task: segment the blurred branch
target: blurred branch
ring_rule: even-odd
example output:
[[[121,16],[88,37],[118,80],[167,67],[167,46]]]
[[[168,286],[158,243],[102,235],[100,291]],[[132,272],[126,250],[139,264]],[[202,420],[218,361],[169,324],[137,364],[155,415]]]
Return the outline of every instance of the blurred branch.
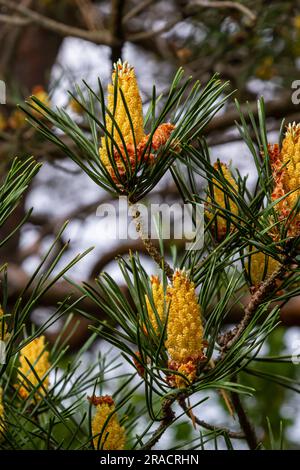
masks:
[[[103,29],[102,31],[89,31],[79,28],[70,26],[47,17],[28,8],[24,6],[17,4],[10,0],[0,0],[0,4],[8,8],[9,9],[17,12],[31,20],[31,22],[37,24],[42,27],[63,36],[71,36],[76,37],[99,44],[110,46],[112,46],[114,42],[109,31]]]
[[[297,106],[293,104],[291,99],[291,95],[285,93],[280,99],[276,99],[273,101],[266,102],[265,109],[266,117],[279,118],[283,118],[289,113],[295,113],[297,110]],[[235,106],[226,110],[226,112],[215,117],[212,120],[205,128],[205,134],[215,130],[222,130],[230,127],[234,125],[235,121],[239,121],[239,113]],[[249,119],[247,115],[249,110],[256,117],[258,112],[257,109],[257,101],[254,102],[246,103],[241,106],[241,111],[245,116],[245,120]]]
[[[122,27],[122,13],[124,5],[124,0],[112,0],[114,4],[112,12],[112,20],[114,35],[109,31],[104,29],[95,31],[91,31],[67,25],[65,23],[59,22],[32,10],[24,6],[16,4],[10,0],[0,0],[0,4],[11,10],[15,11],[29,19],[33,23],[37,24],[41,27],[52,31],[64,37],[69,36],[77,37],[97,44],[106,45],[112,47],[120,48],[124,40],[132,42],[140,42],[161,34],[170,30],[182,19],[181,15],[168,22],[161,28],[155,31],[153,30],[149,30],[131,34],[125,37]]]
[[[252,21],[250,22],[255,22],[256,20],[256,16],[249,8],[242,4],[237,2],[231,1],[220,1],[198,0],[193,0],[188,6],[188,8],[192,8],[196,6],[199,6],[205,8],[228,9],[233,9],[238,10],[246,16]]]
[[[111,35],[114,40],[114,43],[111,48],[111,60],[114,65],[118,60],[122,58],[122,50],[124,42],[124,37],[123,20],[122,22],[124,7],[125,9],[125,0],[111,0]]]
[[[74,220],[72,219],[82,220],[91,214],[96,212],[99,205],[107,203],[117,203],[117,199],[113,198],[110,193],[105,193],[102,197],[93,202],[77,207],[69,213],[54,219],[50,220],[47,215],[39,214],[37,215],[33,213],[28,222],[36,226],[41,226],[40,234],[33,244],[23,249],[20,253],[18,257],[19,262],[21,262],[29,256],[36,254],[42,245],[43,238],[46,236],[56,232],[63,224],[67,220]],[[129,252],[130,248],[134,251],[138,249],[143,252],[147,253],[143,243],[139,240],[133,240],[132,243],[119,244],[116,248],[104,253],[102,257],[95,263],[91,273],[92,278],[99,274],[104,268],[108,264],[115,259],[118,254],[123,255]],[[178,192],[176,185],[172,184],[161,190],[154,190],[151,194],[151,200],[158,197],[164,200],[168,198],[176,199]],[[185,239],[180,242],[184,245]],[[177,240],[177,246],[179,241],[181,240]]]
[[[111,202],[112,198],[110,194],[106,193],[102,198],[96,201],[79,207],[70,212],[64,216],[59,217],[51,220],[46,216],[42,215],[31,215],[29,222],[35,225],[41,225],[40,233],[36,240],[29,246],[20,251],[18,257],[19,262],[23,261],[28,257],[34,255],[38,253],[42,245],[43,240],[45,237],[54,233],[61,227],[66,220],[78,219],[82,219],[93,212],[95,212],[98,206],[107,202]]]
[[[60,281],[50,288],[39,300],[39,307],[47,307],[52,308],[71,295],[73,300],[77,300],[82,297],[81,293],[72,290],[70,284],[66,281]],[[9,278],[9,304],[13,304],[20,300],[20,294],[29,281],[30,277],[23,269],[16,265],[10,263],[8,272]],[[78,315],[75,314],[61,340],[68,336],[68,332],[72,330],[74,325],[77,324],[76,330],[73,333],[69,339],[68,343],[72,349],[78,349],[86,340],[90,334],[88,327],[92,322]],[[97,318],[103,318],[103,314],[87,297],[81,300],[80,306],[93,314]],[[24,302],[29,301],[34,291],[34,287],[33,285],[28,289],[26,290],[22,298]],[[52,343],[54,343],[59,333],[48,330],[45,333],[48,340]]]
[[[182,20],[182,16],[178,16],[168,22],[166,22],[166,24],[160,28],[156,30],[152,30],[144,31],[130,35],[127,38],[128,41],[133,42],[139,42],[159,35],[167,32],[173,28],[175,26]]]
[[[71,294],[74,295],[74,299],[79,299],[82,295],[82,294],[73,290],[67,281],[62,280],[58,282],[49,289],[39,301],[39,306],[52,307],[63,300]],[[31,277],[18,265],[10,263],[8,268],[9,288],[9,302],[13,302],[19,299],[20,294]],[[88,310],[93,312],[99,314],[99,309],[96,310],[95,305],[87,298],[82,301]],[[26,290],[22,299],[24,301],[29,300],[35,287],[36,286],[32,285]]]
[[[240,11],[244,14],[253,22],[256,20],[256,15],[252,13],[250,9],[243,5],[239,3],[230,1],[209,1],[195,0],[195,1],[182,10],[178,16],[178,14],[164,25],[160,28],[156,30],[151,30],[133,34],[128,36],[127,39],[132,42],[137,42],[151,38],[160,35],[169,31],[181,21],[191,16],[194,16],[197,12],[194,7],[198,6],[210,8],[217,8],[236,9]],[[146,1],[136,7],[136,12],[142,10],[152,3],[151,1]],[[134,16],[133,10],[129,16],[129,18]]]
[[[12,20],[25,21],[29,24],[29,20],[15,16],[10,16],[3,14],[1,15],[2,19],[2,22],[6,23],[3,29],[2,34],[4,34],[1,39],[4,39],[6,47],[5,47],[1,56],[0,65],[0,71],[2,78],[5,77],[6,70],[11,62],[15,59],[15,50],[22,31],[22,27],[26,24],[20,24],[12,23]],[[32,0],[22,0],[22,4],[27,7],[30,7],[32,3]],[[12,24],[20,27],[14,28],[9,28]],[[9,77],[10,79],[13,77]]]
[[[76,0],[76,2],[82,16],[87,27],[90,31],[94,31],[99,29],[100,25],[103,29],[103,21],[101,21],[101,17],[99,13],[99,9],[90,1],[92,0]]]
[[[145,247],[143,243],[139,240],[125,243],[122,245],[118,245],[113,249],[108,252],[104,253],[94,265],[91,271],[91,278],[95,277],[101,273],[109,263],[114,261],[117,257],[121,257],[127,255],[131,251],[133,252],[138,250],[141,254],[145,254],[149,257],[148,252]]]
[[[300,296],[296,296],[289,299],[287,303],[282,306],[282,302],[272,302],[269,307],[267,313],[269,313],[277,305],[280,309],[280,321],[283,326],[300,326],[300,317],[299,313],[300,307]],[[241,300],[239,304],[233,301],[230,306],[229,314],[228,323],[238,323],[242,320],[246,306],[249,304],[251,298],[250,294],[245,294]]]
[[[136,6],[130,9],[123,18],[123,23],[125,23],[139,14],[143,11],[149,6],[154,3],[154,0],[144,0],[136,5]]]
[[[5,14],[0,14],[0,22],[1,22],[14,25],[17,26],[25,26],[29,24],[30,24],[30,19],[23,18],[14,16],[10,16]]]
[[[244,143],[243,142],[242,138],[239,133],[233,132],[213,132],[208,135],[207,139],[209,147],[212,147],[225,144],[230,144],[236,142]],[[279,131],[281,126],[281,119],[273,121],[271,117],[272,122],[267,122],[266,125],[268,134],[270,132]],[[300,113],[294,114],[287,114],[285,118],[286,123],[293,122],[300,122]],[[255,138],[254,132],[250,130],[250,134],[253,139]]]

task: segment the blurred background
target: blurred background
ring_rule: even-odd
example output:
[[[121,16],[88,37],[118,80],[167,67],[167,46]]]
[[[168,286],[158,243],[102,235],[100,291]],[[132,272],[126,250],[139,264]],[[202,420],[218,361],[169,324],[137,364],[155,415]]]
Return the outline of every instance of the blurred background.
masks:
[[[70,221],[60,243],[71,238],[70,250],[61,261],[62,265],[74,255],[90,246],[96,246],[91,254],[74,267],[70,275],[77,280],[92,280],[103,268],[122,281],[114,262],[116,255],[127,253],[129,248],[143,250],[139,242],[110,240],[109,223],[96,216],[96,208],[101,202],[113,202],[108,194],[103,192],[57,148],[45,141],[24,121],[24,117],[16,106],[32,94],[45,93],[52,106],[63,106],[83,129],[86,121],[67,92],[84,79],[95,88],[99,76],[105,88],[110,79],[112,64],[120,58],[127,60],[135,67],[143,101],[147,107],[154,82],[158,93],[166,91],[178,67],[183,66],[187,74],[205,84],[214,73],[219,73],[222,79],[230,81],[230,88],[241,103],[255,111],[257,98],[263,94],[266,101],[267,123],[271,142],[276,142],[282,118],[286,117],[287,121],[300,121],[300,108],[291,101],[294,80],[300,79],[300,1],[266,1],[260,0],[231,2],[227,1],[175,0],[164,1],[146,0],[108,0],[103,1],[81,0],[0,0],[0,35],[2,46],[0,61],[0,78],[6,82],[6,104],[0,105],[0,163],[3,176],[13,156],[34,155],[36,159],[43,162],[43,167],[7,227],[8,232],[22,219],[29,208],[35,207],[29,221],[0,253],[2,262],[9,261],[10,299],[15,300],[65,220]],[[258,399],[249,403],[254,420],[263,433],[267,428],[266,416],[274,417],[274,434],[278,433],[280,417],[286,424],[284,438],[289,447],[299,447],[300,427],[299,402],[292,393],[275,385],[272,391],[265,389],[266,384],[257,377],[244,379],[259,390]],[[213,158],[233,163],[243,175],[248,174],[250,188],[255,178],[250,156],[233,125],[238,115],[232,99],[210,124],[206,131]],[[282,313],[282,321],[288,328],[278,328],[263,351],[273,355],[290,351],[291,344],[299,338],[300,313],[297,306]],[[50,314],[55,304],[70,291],[70,286],[63,280],[41,299],[40,308],[33,313],[32,321],[38,325]],[[150,198],[155,198],[155,202],[174,202],[180,199],[172,179],[167,175]],[[72,349],[76,350],[89,336],[86,320],[82,321],[69,341]],[[209,419],[226,419],[226,412],[216,397],[215,409]],[[188,428],[182,423],[178,428],[178,440],[187,434]],[[289,374],[294,377],[299,376],[298,368],[291,365],[276,366],[290,368]],[[50,342],[55,339],[59,326],[55,326],[47,333]],[[145,254],[143,259],[149,270],[153,269]],[[238,318],[239,312],[232,312],[232,322]]]

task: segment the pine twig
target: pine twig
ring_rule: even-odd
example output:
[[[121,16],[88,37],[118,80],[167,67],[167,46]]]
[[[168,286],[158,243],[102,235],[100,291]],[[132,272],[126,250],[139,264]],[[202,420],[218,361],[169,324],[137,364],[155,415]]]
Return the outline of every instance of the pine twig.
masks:
[[[236,343],[250,322],[257,310],[264,300],[266,296],[270,293],[276,284],[276,281],[283,276],[287,269],[286,264],[280,266],[274,273],[263,282],[261,284],[259,288],[252,294],[249,302],[245,310],[244,316],[239,324],[232,330],[225,334],[220,338],[219,343],[222,347],[222,356]],[[232,391],[231,396],[233,406],[238,417],[241,428],[243,431],[250,450],[254,450],[259,448],[259,441],[256,435],[255,430],[250,421],[244,408],[238,393]],[[236,378],[232,379],[237,382]]]
[[[239,394],[236,392],[232,392],[231,396],[232,398],[232,402],[239,420],[240,425],[245,435],[246,440],[250,450],[259,450],[260,443],[256,435],[256,432],[249,419],[242,403]],[[237,380],[235,377],[234,381],[237,382]]]
[[[227,392],[223,389],[219,389],[219,392],[221,396],[224,401],[227,408],[231,416],[235,415],[234,414],[234,412],[232,408],[232,405],[228,396]],[[215,363],[213,359],[211,358],[209,362],[209,364],[213,370],[214,366],[215,368]]]
[[[235,432],[223,427],[216,426],[206,422],[205,421],[200,419],[193,414],[191,417],[191,413],[192,409],[188,407],[185,400],[185,396],[181,396],[180,398],[179,396],[178,402],[181,407],[189,418],[195,423],[199,426],[205,429],[212,431],[226,433],[230,438],[237,439],[246,439],[246,435],[242,432]]]
[[[172,281],[174,272],[170,266],[161,255],[157,249],[152,243],[148,236],[144,232],[140,212],[137,210],[132,212],[132,216],[136,223],[136,230],[144,244],[144,245],[152,259],[156,262],[165,273],[169,280]]]
[[[250,300],[245,310],[244,316],[239,324],[232,330],[226,333],[219,338],[219,343],[222,347],[222,352],[224,353],[230,349],[236,342],[240,337],[250,322],[259,307],[264,300],[266,296],[270,293],[276,284],[276,281],[281,278],[286,271],[286,265],[282,265],[270,276],[269,276],[251,296]]]
[[[174,422],[175,418],[175,414],[172,409],[172,405],[175,399],[174,397],[165,400],[162,406],[162,408],[163,416],[160,424],[156,430],[153,434],[151,438],[146,444],[141,447],[141,450],[150,450],[159,440],[162,435],[170,425]]]

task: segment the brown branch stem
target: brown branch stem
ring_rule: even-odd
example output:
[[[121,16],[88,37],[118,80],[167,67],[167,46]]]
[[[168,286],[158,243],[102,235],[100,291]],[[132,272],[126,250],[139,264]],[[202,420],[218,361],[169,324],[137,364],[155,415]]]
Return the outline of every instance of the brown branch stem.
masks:
[[[17,26],[27,26],[30,22],[30,20],[25,18],[17,17],[4,14],[0,14],[0,22],[1,22]]]
[[[141,450],[150,450],[159,440],[168,427],[174,422],[175,418],[175,414],[172,409],[172,405],[175,399],[175,397],[174,397],[164,400],[162,407],[162,413],[163,413],[161,422],[157,429],[154,432],[150,440],[145,444],[141,447]]]
[[[239,11],[249,18],[252,22],[256,21],[256,16],[249,8],[242,4],[238,2],[233,1],[229,1],[223,0],[225,1],[201,0],[195,0],[189,4],[189,8],[190,7],[198,6],[204,8],[227,9],[234,9]]]
[[[195,415],[191,415],[192,408],[187,406],[185,399],[185,396],[181,396],[178,398],[178,402],[181,407],[189,418],[199,426],[203,428],[208,430],[217,432],[226,433],[230,438],[237,439],[245,439],[246,437],[244,433],[242,432],[235,432],[230,430],[230,429],[223,427],[216,426],[206,422],[200,419],[196,416]]]
[[[56,33],[63,36],[63,37],[68,36],[78,37],[85,40],[93,42],[97,44],[101,44],[105,45],[112,46],[114,42],[114,40],[111,36],[110,32],[106,30],[98,31],[89,31],[81,28],[73,27],[52,19],[40,13],[34,11],[22,5],[15,3],[10,0],[0,0],[0,5],[4,6],[13,11],[17,12],[26,18],[30,19],[31,22],[37,24],[42,28],[47,29]]]
[[[139,15],[142,12],[149,6],[153,3],[154,3],[154,0],[144,0],[144,1],[137,3],[137,5],[130,9],[124,16],[122,20],[122,21],[124,24],[134,17]]]
[[[236,342],[240,337],[250,322],[257,310],[264,300],[266,296],[270,293],[276,284],[276,282],[286,271],[286,265],[281,265],[276,271],[263,282],[262,282],[260,286],[251,296],[248,304],[245,309],[244,315],[242,319],[238,325],[232,330],[226,333],[219,338],[219,343],[222,347],[223,354],[231,348]]]
[[[117,59],[122,59],[122,52],[124,41],[124,32],[123,23],[122,19],[125,6],[125,0],[111,0],[111,36],[115,41],[111,48],[111,60],[113,64],[119,60]]]
[[[249,419],[242,403],[239,395],[236,391],[231,393],[232,402],[238,418],[241,428],[245,435],[246,440],[250,450],[259,450],[260,443],[256,435],[256,432]],[[237,381],[236,377],[233,381]]]
[[[288,114],[292,114],[297,112],[297,105],[294,104],[291,99],[290,94],[284,93],[278,98],[266,102],[266,117],[269,117],[273,119],[281,119]],[[214,131],[219,131],[234,126],[235,122],[240,120],[239,110],[233,106],[229,106],[226,110],[226,112],[216,116],[208,124],[205,128],[204,132],[206,135]],[[246,122],[249,122],[248,112],[252,113],[257,118],[258,112],[256,100],[249,103],[243,104],[241,106],[241,111],[245,118]]]

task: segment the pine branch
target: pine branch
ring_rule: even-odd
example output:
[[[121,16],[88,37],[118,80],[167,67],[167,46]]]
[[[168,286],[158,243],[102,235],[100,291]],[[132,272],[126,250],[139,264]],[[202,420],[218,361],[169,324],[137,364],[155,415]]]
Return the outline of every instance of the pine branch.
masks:
[[[141,450],[148,450],[152,449],[153,446],[156,445],[159,440],[169,426],[174,422],[175,418],[175,414],[172,409],[172,405],[176,397],[172,397],[165,400],[162,406],[162,408],[163,416],[160,424],[156,430],[153,434],[152,438],[145,444],[141,447]]]
[[[148,236],[144,233],[143,228],[143,221],[142,223],[140,212],[137,210],[133,212],[132,216],[136,223],[136,229],[148,252],[151,257],[165,273],[169,280],[172,281],[174,272],[173,270],[163,257],[161,255],[157,249],[152,243]]]
[[[245,310],[244,316],[239,324],[232,330],[226,333],[219,338],[219,343],[222,347],[223,354],[231,348],[236,342],[240,337],[250,322],[259,307],[263,302],[267,295],[272,291],[276,284],[276,281],[282,277],[287,270],[287,265],[281,265],[276,271],[263,282],[260,286],[251,296],[248,304]]]
[[[188,407],[185,400],[187,398],[183,395],[181,396],[180,396],[178,400],[179,404],[186,414],[193,422],[197,424],[201,427],[208,430],[228,435],[228,437],[235,439],[245,439],[246,437],[244,433],[242,432],[235,432],[223,427],[216,426],[206,422],[200,419],[196,416],[194,414],[191,407]]]
[[[238,417],[240,425],[245,435],[246,440],[251,451],[252,450],[258,450],[260,446],[260,443],[256,435],[255,429],[251,423],[242,403],[239,394],[236,392],[232,392],[231,396],[232,398],[232,402]],[[237,379],[234,380],[237,382]]]

